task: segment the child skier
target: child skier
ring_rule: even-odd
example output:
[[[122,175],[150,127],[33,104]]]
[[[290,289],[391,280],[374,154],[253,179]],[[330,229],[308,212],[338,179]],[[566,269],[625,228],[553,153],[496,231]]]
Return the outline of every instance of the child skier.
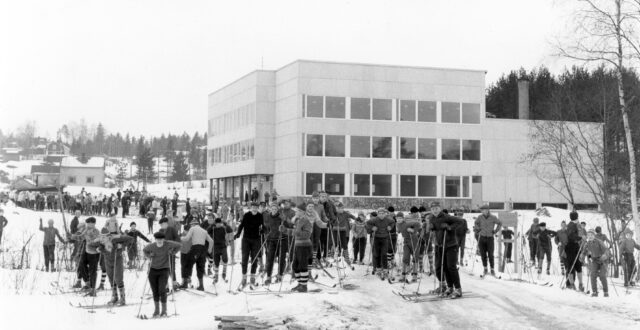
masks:
[[[373,261],[373,274],[378,276],[383,280],[387,278],[388,274],[387,266],[388,266],[386,254],[389,242],[389,232],[395,223],[393,219],[387,215],[387,209],[381,208],[377,210],[377,215],[372,217],[366,224],[367,232],[373,234],[372,243],[373,255],[372,253]]]
[[[81,258],[79,267],[83,269],[79,272],[85,277],[83,279],[85,283],[83,290],[88,291],[89,296],[95,296],[95,289],[97,268],[100,257],[99,253],[96,248],[96,245],[92,244],[100,235],[100,232],[95,227],[96,220],[94,217],[90,217],[85,220],[86,226],[84,229],[72,237],[77,239],[81,239],[85,242],[83,244],[85,248]],[[79,285],[79,279],[76,285]]]
[[[619,241],[620,249],[620,253],[621,257],[620,259],[624,261],[624,287],[634,286],[635,284],[632,277],[637,271],[634,258],[634,248],[640,250],[640,244],[636,243],[633,238],[633,232],[627,231],[624,237]]]
[[[258,265],[257,260],[261,246],[261,230],[263,223],[263,218],[262,214],[258,213],[258,203],[254,202],[251,205],[251,209],[249,213],[244,214],[242,220],[234,237],[236,240],[244,232],[241,249],[242,249],[242,281],[240,287],[243,288],[247,285],[247,271],[250,265],[250,284],[255,284],[255,276],[257,265]],[[251,260],[251,265],[248,264]]]
[[[353,250],[353,262],[358,262],[358,264],[362,265],[365,263],[363,262],[367,243],[367,233],[365,224],[366,220],[366,217],[363,211],[359,211],[356,219],[351,225],[352,246]]]
[[[190,261],[187,266],[191,270],[194,264],[196,265],[196,271],[199,284],[196,290],[204,291],[203,278],[205,271],[205,266],[207,254],[211,254],[213,251],[213,239],[208,234],[206,230],[199,226],[198,220],[194,219],[191,222],[191,226],[187,234],[181,239],[183,243],[187,242],[191,242],[191,248],[189,252],[189,259]]]
[[[53,226],[54,222],[51,218],[48,221],[48,227],[43,227],[42,218],[40,218],[40,223],[39,230],[44,232],[43,248],[44,252],[45,262],[45,271],[49,272],[50,266],[51,264],[51,271],[54,272],[56,271],[55,266],[55,237],[59,237],[58,238],[60,242],[66,245],[66,241],[60,236],[58,229]]]
[[[410,210],[410,214],[405,218],[402,212],[398,213],[397,218],[397,231],[402,235],[404,240],[403,247],[403,254],[402,259],[403,263],[402,274],[400,278],[402,282],[406,281],[406,277],[409,270],[411,270],[412,282],[417,281],[417,277],[418,265],[416,264],[417,258],[417,249],[419,246],[419,235],[421,231],[421,224],[420,217],[418,213],[418,208],[414,206]],[[413,267],[410,266],[413,262]]]
[[[271,202],[270,207],[270,211],[264,214],[264,225],[266,233],[266,247],[267,251],[266,256],[266,278],[264,285],[270,285],[275,259],[278,258],[278,272],[276,278],[276,282],[281,281],[284,271],[286,263],[289,244],[288,243],[288,236],[280,231],[279,227],[284,224],[288,228],[292,227],[284,221],[276,202]]]
[[[128,251],[128,268],[136,268],[136,263],[138,256],[138,238],[140,238],[146,242],[150,243],[149,239],[136,229],[136,223],[131,221],[129,230],[125,231],[126,234],[133,238],[133,242],[128,248],[127,253]]]
[[[430,229],[434,234],[433,238],[435,241],[435,260],[436,276],[440,282],[439,286],[433,293],[453,299],[458,298],[462,296],[460,281],[457,267],[458,247],[457,238],[455,234],[457,228],[463,224],[463,220],[449,215],[442,212],[439,202],[432,202],[430,206],[433,217],[430,221]]]
[[[344,210],[344,205],[340,202],[335,203],[336,209],[336,220],[332,224],[332,235],[335,243],[334,244],[338,255],[342,255],[345,261],[348,265],[352,265],[349,256],[348,249],[349,235],[350,221],[358,219],[354,215]]]
[[[163,232],[158,232],[154,234],[155,242],[146,246],[143,250],[145,257],[150,259],[150,267],[148,277],[149,283],[152,291],[154,303],[154,317],[167,315],[167,293],[166,289],[170,273],[170,256],[175,255],[180,248],[182,244],[172,241],[165,241],[165,236]],[[162,303],[162,312],[159,311],[159,303]]]
[[[123,276],[124,269],[123,264],[123,257],[122,253],[126,246],[132,244],[133,238],[127,235],[123,235],[119,229],[117,220],[115,214],[108,219],[103,232],[107,232],[99,237],[88,245],[100,246],[103,251],[107,251],[103,255],[109,280],[111,284],[112,292],[112,297],[108,304],[122,306],[126,304]]]
[[[604,294],[604,297],[608,297],[607,272],[607,265],[609,258],[609,250],[603,242],[596,238],[595,239],[596,233],[594,230],[589,230],[587,234],[586,242],[582,252],[582,257],[588,257],[589,265],[590,279],[593,291],[591,297],[598,297],[598,292],[597,279],[599,278],[601,282]]]
[[[233,232],[232,231],[231,227],[222,222],[221,218],[215,218],[214,225],[209,227],[208,233],[213,239],[213,251],[212,255],[213,261],[213,282],[214,284],[218,282],[220,263],[222,260],[222,277],[224,281],[226,278],[228,259],[226,248],[226,235]],[[210,263],[209,267],[211,267]]]
[[[539,225],[537,249],[538,253],[538,274],[542,274],[542,268],[545,255],[547,259],[547,263],[546,274],[550,275],[551,258],[552,252],[552,248],[551,237],[556,237],[557,233],[554,231],[546,229],[546,223],[542,221]]]
[[[294,247],[293,268],[294,276],[298,282],[297,286],[291,289],[292,291],[301,292],[307,292],[307,285],[309,278],[309,273],[308,268],[309,262],[312,258],[312,243],[311,239],[314,228],[314,223],[321,221],[316,213],[314,204],[308,204],[302,203],[297,206],[296,215],[293,220],[294,224],[293,229],[286,228],[283,224],[280,227],[280,231],[294,237]]]

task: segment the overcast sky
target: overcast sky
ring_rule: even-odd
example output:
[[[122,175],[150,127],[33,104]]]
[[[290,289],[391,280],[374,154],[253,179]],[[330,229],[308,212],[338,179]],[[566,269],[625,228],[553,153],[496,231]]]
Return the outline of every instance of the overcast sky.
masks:
[[[566,11],[551,0],[417,1],[245,1],[79,0],[0,0],[0,128],[5,134],[27,120],[36,120],[39,134],[53,136],[62,124],[83,118],[90,123],[102,122],[108,131],[149,135],[164,132],[206,131],[207,94],[255,69],[275,69],[297,59],[302,59],[479,69],[487,70],[487,84],[505,72],[521,67],[530,68],[544,64],[558,71],[564,64],[552,55],[550,43],[566,25]]]

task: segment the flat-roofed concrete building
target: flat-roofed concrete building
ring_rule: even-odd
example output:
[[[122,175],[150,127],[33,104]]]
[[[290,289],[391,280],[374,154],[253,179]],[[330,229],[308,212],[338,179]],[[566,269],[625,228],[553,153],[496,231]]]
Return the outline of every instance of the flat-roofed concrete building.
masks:
[[[543,204],[567,204],[562,196],[537,179],[521,161],[528,148],[528,120],[485,119],[485,71],[471,70],[325,62],[298,60],[274,71],[260,70],[251,73],[210,94],[208,102],[208,156],[207,177],[211,180],[212,196],[221,199],[249,199],[254,188],[259,191],[259,200],[264,200],[264,192],[275,190],[280,197],[301,198],[323,189],[353,207],[373,207],[393,204],[400,207],[439,199],[446,207],[465,206],[471,208],[489,202],[496,208],[534,208]],[[576,203],[594,204],[590,194],[575,192]]]

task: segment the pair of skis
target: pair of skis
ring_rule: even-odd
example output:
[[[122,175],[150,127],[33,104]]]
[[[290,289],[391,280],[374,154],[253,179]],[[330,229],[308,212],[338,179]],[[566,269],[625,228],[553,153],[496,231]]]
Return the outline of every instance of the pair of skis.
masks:
[[[393,294],[400,296],[404,300],[410,302],[418,303],[425,302],[431,302],[449,300],[453,300],[465,298],[486,298],[486,295],[479,295],[472,292],[464,292],[462,296],[458,297],[444,297],[437,295],[429,293],[416,293],[418,292],[410,293],[403,293],[398,291],[392,290]]]

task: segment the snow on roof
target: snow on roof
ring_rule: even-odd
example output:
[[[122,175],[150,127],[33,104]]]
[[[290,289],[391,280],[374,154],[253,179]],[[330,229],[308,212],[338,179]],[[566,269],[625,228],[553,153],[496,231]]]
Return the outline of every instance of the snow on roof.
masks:
[[[105,163],[105,159],[101,157],[91,157],[87,159],[86,163],[81,162],[77,157],[70,156],[62,158],[61,165],[63,167],[81,167],[100,168],[104,167]]]

